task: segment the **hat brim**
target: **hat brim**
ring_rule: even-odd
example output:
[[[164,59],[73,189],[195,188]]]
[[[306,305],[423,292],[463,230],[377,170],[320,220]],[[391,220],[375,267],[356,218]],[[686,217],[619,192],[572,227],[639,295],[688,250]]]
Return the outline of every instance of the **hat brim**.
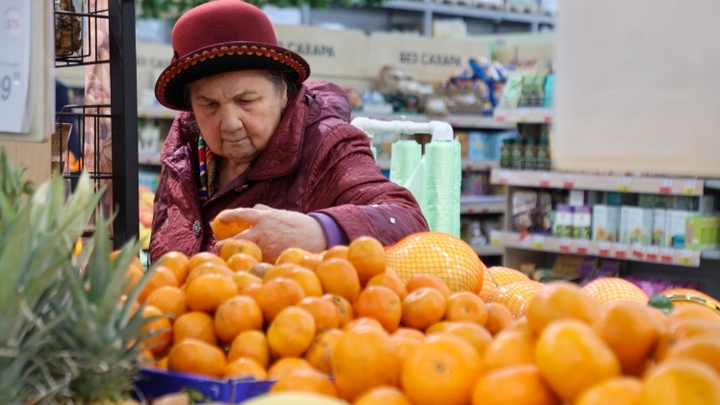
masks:
[[[163,106],[177,110],[189,110],[184,100],[185,86],[197,80],[217,74],[230,71],[255,69],[285,72],[292,81],[299,84],[305,81],[311,72],[308,63],[297,54],[284,48],[266,45],[233,43],[235,44],[220,44],[205,48],[179,59],[168,66],[161,74],[156,83],[155,90],[156,98]]]

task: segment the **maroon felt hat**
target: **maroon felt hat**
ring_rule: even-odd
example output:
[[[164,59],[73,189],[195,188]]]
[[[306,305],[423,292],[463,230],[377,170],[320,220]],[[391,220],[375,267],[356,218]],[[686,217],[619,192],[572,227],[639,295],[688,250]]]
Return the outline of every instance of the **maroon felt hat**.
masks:
[[[190,10],[179,19],[173,28],[171,41],[174,53],[171,63],[161,74],[156,82],[155,93],[159,102],[170,109],[187,110],[184,100],[185,86],[194,81],[216,74],[236,70],[259,69],[285,72],[296,84],[306,80],[310,73],[309,65],[304,59],[295,53],[279,46],[271,22],[259,8],[239,0],[215,0],[198,6]]]

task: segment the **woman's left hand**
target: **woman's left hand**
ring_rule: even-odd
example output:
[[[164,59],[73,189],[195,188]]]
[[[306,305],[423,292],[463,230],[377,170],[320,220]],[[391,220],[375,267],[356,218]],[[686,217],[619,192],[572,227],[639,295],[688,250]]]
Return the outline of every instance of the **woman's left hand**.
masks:
[[[244,239],[252,241],[259,246],[263,254],[263,261],[274,263],[278,256],[286,249],[292,247],[302,248],[312,253],[319,253],[326,249],[327,243],[323,228],[317,220],[305,214],[292,211],[275,209],[259,204],[251,208],[239,208],[226,210],[219,215],[218,219],[222,222],[227,223],[235,221],[247,223],[251,225],[249,229],[234,236],[233,239]],[[216,242],[216,250],[220,251],[226,240]]]

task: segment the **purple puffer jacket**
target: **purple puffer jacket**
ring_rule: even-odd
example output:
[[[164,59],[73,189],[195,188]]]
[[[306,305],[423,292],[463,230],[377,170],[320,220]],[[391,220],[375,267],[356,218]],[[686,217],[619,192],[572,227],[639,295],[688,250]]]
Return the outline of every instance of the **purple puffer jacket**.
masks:
[[[373,236],[387,246],[414,232],[428,231],[427,224],[415,199],[408,190],[391,182],[382,175],[373,158],[368,136],[348,123],[351,110],[344,91],[334,84],[316,82],[303,85],[294,100],[290,102],[278,127],[264,150],[247,170],[202,204],[198,198],[197,159],[197,130],[191,125],[192,115],[187,112],[180,113],[175,120],[163,148],[161,176],[156,193],[150,255],[153,262],[172,249],[190,256],[201,251],[214,251],[215,242],[210,225],[213,218],[225,208],[251,207],[259,203],[275,208],[307,213],[320,212],[333,218],[351,241],[361,236]]]

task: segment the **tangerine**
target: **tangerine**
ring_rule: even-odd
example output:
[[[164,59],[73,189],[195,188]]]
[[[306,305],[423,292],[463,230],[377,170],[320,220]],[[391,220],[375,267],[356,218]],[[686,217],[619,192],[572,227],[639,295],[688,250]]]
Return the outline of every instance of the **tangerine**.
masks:
[[[238,234],[243,232],[251,227],[251,224],[244,221],[237,220],[229,221],[221,221],[220,217],[225,212],[231,211],[229,210],[223,210],[212,220],[211,226],[214,236],[218,241],[230,238]]]
[[[599,319],[602,309],[601,304],[580,287],[570,282],[559,281],[546,284],[545,288],[539,290],[527,306],[527,317],[531,330],[537,334],[549,323],[554,320],[569,318],[577,319],[592,325]]]
[[[251,284],[255,284],[262,285],[262,279],[246,271],[234,272],[232,277],[239,291],[242,291],[242,289]]]
[[[352,405],[413,405],[404,393],[396,387],[390,386],[380,386],[370,390],[361,395]]]
[[[406,297],[408,293],[407,289],[404,284],[396,274],[388,272],[381,274],[379,274],[373,277],[367,282],[366,287],[375,285],[387,287],[394,291],[402,301]]]
[[[319,297],[312,296],[303,298],[297,305],[298,307],[306,310],[313,316],[318,333],[328,329],[335,329],[339,328],[340,319],[339,314],[339,310],[336,305],[329,301]]]
[[[331,397],[338,398],[338,394],[337,390],[327,375],[313,369],[297,369],[280,377],[270,390],[271,393],[284,392],[290,391],[297,392],[309,392]]]
[[[372,237],[366,236],[362,236],[349,243],[347,254],[347,259],[353,266],[357,272],[360,284],[364,286],[371,278],[377,275],[385,273],[387,262],[387,257],[383,246],[380,241]]]
[[[220,257],[227,263],[235,254],[245,254],[253,258],[258,263],[262,262],[263,257],[261,250],[256,243],[246,239],[232,239],[225,241],[220,250]]]
[[[184,283],[189,271],[189,258],[184,253],[177,251],[169,251],[161,256],[160,261],[159,259],[160,264],[169,269],[174,273],[180,285]]]
[[[227,364],[223,372],[223,378],[235,378],[252,376],[256,380],[263,380],[267,379],[267,373],[264,367],[252,358],[241,357],[227,363]]]
[[[236,253],[227,259],[226,263],[229,269],[234,272],[242,271],[246,271],[259,263],[255,258],[247,254],[243,253]]]
[[[485,307],[488,314],[487,320],[484,326],[492,335],[496,335],[507,327],[513,323],[513,316],[510,310],[502,304],[491,302],[486,302]]]
[[[408,295],[402,302],[402,321],[403,325],[417,329],[424,330],[442,319],[446,311],[447,305],[446,299],[440,291],[434,288],[428,287],[421,287],[412,291]]]
[[[233,342],[236,336],[240,333],[247,330],[260,330],[263,325],[263,316],[260,307],[253,298],[247,296],[239,295],[231,298],[221,303],[218,307],[215,313],[214,320],[215,331],[217,336],[222,342],[227,343]]]
[[[214,263],[218,265],[225,266],[225,261],[215,254],[210,252],[203,251],[195,254],[189,258],[188,267],[191,272],[194,268],[203,263],[210,262]]]
[[[172,319],[176,319],[187,311],[187,308],[185,295],[179,287],[163,286],[153,291],[147,298],[146,303],[157,308],[164,314]]]
[[[484,326],[488,318],[488,313],[483,300],[476,294],[469,292],[457,292],[452,294],[448,297],[447,304],[447,308],[443,319],[449,321],[470,321],[478,324]]]
[[[688,359],[670,359],[662,362],[651,369],[645,377],[638,405],[695,405],[720,404],[720,378],[710,366],[696,360]]]
[[[311,253],[304,249],[297,247],[291,247],[284,250],[277,258],[274,264],[276,265],[284,263],[291,263],[296,264],[302,260],[304,256]]]
[[[328,293],[341,296],[347,299],[350,303],[354,303],[359,295],[361,287],[357,272],[349,261],[341,258],[331,258],[324,261],[317,266],[315,273],[318,277],[325,292]]]
[[[188,285],[186,293],[186,301],[188,308],[194,311],[206,311],[210,312],[214,311],[219,307],[221,303],[240,294],[233,279],[217,274],[206,274],[196,278]]]
[[[411,275],[406,284],[406,288],[409,294],[410,293],[420,288],[426,287],[433,288],[442,293],[442,294],[447,300],[451,293],[450,289],[446,283],[436,276],[425,273]]]
[[[172,330],[170,320],[157,308],[149,305],[144,307],[142,314],[143,318],[153,317],[143,327],[143,332],[147,335],[155,335],[147,339],[143,344],[143,346],[151,351],[153,355],[158,355],[163,353],[170,346],[172,339]]]
[[[533,364],[521,364],[491,371],[482,375],[473,388],[472,405],[514,405],[518,404],[529,405],[560,405],[560,401],[548,385],[538,367]]]
[[[266,336],[262,331],[256,330],[247,330],[238,334],[232,342],[228,352],[228,361],[233,361],[240,358],[250,358],[254,360],[265,369],[269,364],[270,355]]]
[[[668,349],[665,359],[684,358],[697,360],[705,363],[711,367],[720,375],[720,341],[718,341],[717,336],[713,337],[709,336],[700,336],[698,337],[693,337],[681,340]]]
[[[141,303],[145,302],[150,294],[157,289],[164,286],[179,287],[179,283],[177,278],[171,270],[163,266],[158,266],[155,271],[151,276],[140,293],[138,300]]]
[[[302,358],[294,357],[283,357],[274,362],[268,369],[268,378],[271,379],[277,380],[281,378],[285,375],[293,372],[298,369],[313,369],[312,365]]]
[[[394,332],[398,327],[400,323],[402,315],[402,304],[398,295],[392,290],[386,287],[380,286],[367,286],[360,294],[357,300],[353,306],[354,313],[359,317],[369,317],[375,319],[380,322],[384,329],[390,333]]]
[[[272,354],[281,357],[298,357],[303,355],[313,342],[316,332],[316,327],[315,322],[311,314],[302,308],[291,306],[280,311],[270,324],[266,331],[269,349]]]
[[[495,336],[495,338],[488,346],[483,360],[486,370],[495,370],[503,368],[525,364],[535,364],[534,342],[530,334],[517,331],[504,330]]]
[[[331,258],[338,258],[346,260],[348,259],[348,255],[349,247],[345,245],[336,245],[326,250],[322,255],[322,262]]]
[[[219,348],[204,341],[188,338],[174,345],[170,351],[168,358],[168,369],[173,371],[198,374],[218,378],[223,376],[227,361],[224,352]]]
[[[271,280],[261,286],[255,298],[262,311],[265,322],[268,323],[272,321],[278,313],[289,306],[298,304],[305,296],[301,287],[297,282],[283,277],[279,277]]]
[[[425,331],[428,337],[437,333],[447,333],[459,337],[472,345],[482,357],[485,354],[489,346],[493,341],[492,335],[483,327],[473,322],[465,321],[442,321],[431,326]]]
[[[598,384],[594,385],[582,393],[578,398],[574,405],[602,405],[606,404],[621,405],[634,405],[638,404],[643,385],[642,381],[635,377],[624,376],[609,379]]]
[[[307,254],[300,259],[297,264],[310,270],[314,271],[317,267],[323,260],[323,256],[319,254],[313,253],[309,253],[311,254]]]
[[[304,292],[306,297],[314,296],[319,297],[323,295],[323,291],[321,283],[317,275],[312,270],[299,266],[286,273],[285,277],[295,281],[300,285]]]
[[[187,312],[176,319],[173,325],[173,344],[176,345],[186,339],[194,339],[201,340],[213,345],[217,345],[217,339],[215,334],[213,317],[204,312]]]
[[[198,277],[210,274],[223,276],[231,279],[234,273],[224,263],[221,265],[217,263],[213,262],[205,262],[198,265],[191,270],[186,278],[185,285],[189,286]]]
[[[354,318],[354,314],[352,306],[349,301],[345,298],[341,296],[332,294],[324,294],[321,298],[328,301],[333,303],[338,308],[339,320],[339,327],[343,327]]]
[[[327,374],[332,374],[332,355],[337,343],[344,332],[338,329],[326,329],[325,331],[318,333],[310,346],[304,356],[305,360],[316,369]]]

